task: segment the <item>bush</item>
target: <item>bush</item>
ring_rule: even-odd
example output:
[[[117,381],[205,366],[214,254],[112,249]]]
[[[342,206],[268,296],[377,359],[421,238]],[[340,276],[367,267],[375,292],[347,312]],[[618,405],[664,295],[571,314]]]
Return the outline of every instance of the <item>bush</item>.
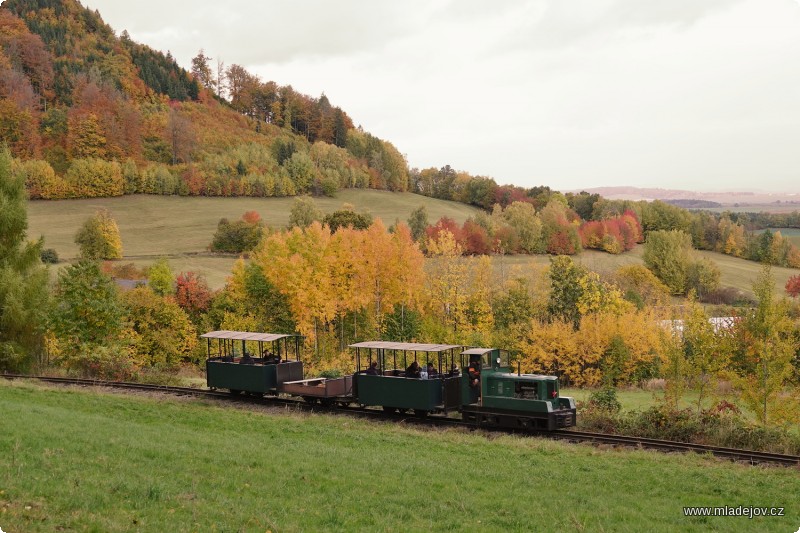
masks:
[[[582,409],[578,420],[581,429],[643,437],[737,448],[767,451],[775,453],[794,454],[800,453],[800,436],[783,428],[771,428],[753,425],[742,417],[739,408],[724,400],[712,408],[699,412],[693,409],[672,409],[661,404],[642,411],[635,411],[621,414],[595,407],[592,401],[596,393],[590,398],[588,407]]]
[[[59,262],[59,258],[58,254],[55,249],[51,248],[41,250],[40,258],[42,262],[46,264],[56,264]]]
[[[700,299],[701,302],[719,305],[749,306],[755,303],[753,300],[740,290],[733,287],[721,287],[707,294]]]
[[[242,220],[231,222],[226,218],[222,218],[219,222],[210,247],[212,251],[230,253],[240,253],[253,250],[260,242],[264,232],[263,227],[261,222],[252,223]]]
[[[616,389],[611,387],[607,387],[591,393],[589,400],[589,407],[610,413],[618,413],[621,409],[621,404],[618,399],[616,393]]]

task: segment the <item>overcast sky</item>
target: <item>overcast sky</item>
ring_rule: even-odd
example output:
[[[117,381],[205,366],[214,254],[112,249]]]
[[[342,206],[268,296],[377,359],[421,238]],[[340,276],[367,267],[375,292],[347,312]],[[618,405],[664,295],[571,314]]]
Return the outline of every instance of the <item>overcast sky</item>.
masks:
[[[134,39],[171,54],[186,68],[201,46],[210,57],[241,65],[261,77],[317,97],[323,92],[366,130],[395,144],[414,168],[450,166],[521,186],[546,185],[563,190],[599,186],[628,185],[699,190],[764,190],[800,192],[800,0],[414,0],[392,1],[362,0],[264,0],[196,0],[192,2],[85,0],[119,33],[126,28]]]

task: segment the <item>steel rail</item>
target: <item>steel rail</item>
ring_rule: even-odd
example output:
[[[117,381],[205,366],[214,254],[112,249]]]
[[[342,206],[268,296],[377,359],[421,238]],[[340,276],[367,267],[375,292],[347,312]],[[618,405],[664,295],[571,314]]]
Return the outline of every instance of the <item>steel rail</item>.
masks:
[[[309,403],[301,399],[272,396],[233,395],[229,393],[210,389],[88,379],[10,374],[0,374],[4,378],[9,380],[26,379],[55,384],[113,388],[128,390],[220,399],[260,405],[289,407],[306,411],[332,413],[344,413],[372,419],[397,423],[427,426],[461,428],[472,431],[477,430],[498,433],[529,435],[573,442],[603,444],[671,452],[694,452],[754,465],[771,464],[800,467],[800,456],[699,444],[631,436],[573,430],[542,431],[538,430],[499,428],[470,424],[459,419],[437,416],[418,417],[402,413],[389,413],[379,410],[335,401],[329,405]]]

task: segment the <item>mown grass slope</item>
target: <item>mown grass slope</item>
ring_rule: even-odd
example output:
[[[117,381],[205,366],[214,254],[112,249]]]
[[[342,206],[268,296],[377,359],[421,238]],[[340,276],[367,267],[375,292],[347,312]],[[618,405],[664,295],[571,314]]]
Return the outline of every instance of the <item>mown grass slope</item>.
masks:
[[[237,220],[247,211],[257,211],[268,226],[281,227],[288,225],[290,210],[295,198],[255,198],[191,197],[134,195],[112,198],[48,201],[32,201],[29,205],[29,236],[34,237],[44,234],[47,247],[52,247],[65,259],[74,257],[79,253],[73,238],[83,222],[98,209],[108,209],[117,222],[122,236],[125,256],[156,256],[204,252],[210,243],[220,217]],[[352,189],[339,192],[335,198],[316,198],[315,202],[323,212],[329,213],[341,208],[344,203],[352,204],[358,212],[367,212],[382,219],[388,227],[397,219],[405,221],[413,210],[424,204],[432,222],[443,216],[448,216],[461,223],[476,212],[475,208],[459,203],[434,199],[410,193],[396,193],[384,191]]]
[[[217,288],[223,286],[236,257],[208,254],[207,249],[220,218],[238,219],[245,211],[257,211],[269,226],[280,227],[287,225],[293,198],[216,198],[135,195],[113,198],[29,202],[29,235],[32,239],[44,234],[46,247],[56,249],[62,259],[72,259],[79,253],[73,237],[86,218],[101,208],[108,209],[117,221],[122,237],[126,262],[132,262],[140,266],[150,265],[157,257],[168,257],[175,271],[194,271],[206,276],[211,286]],[[316,203],[326,214],[339,209],[346,203],[382,219],[387,226],[398,220],[405,221],[413,210],[421,205],[425,205],[431,224],[444,215],[461,223],[478,210],[464,204],[434,199],[414,194],[370,190],[352,189],[339,192],[336,198],[317,198]],[[757,263],[713,252],[697,251],[697,255],[709,258],[720,266],[722,286],[733,286],[752,296],[752,284],[762,266]],[[624,265],[642,264],[642,246],[637,246],[632,252],[617,255],[591,250],[583,252],[574,259],[590,269],[602,273],[609,273]],[[548,266],[551,257],[544,255],[532,256],[520,255],[493,258],[496,270],[504,277],[519,275],[539,276],[542,272],[530,268],[531,264]],[[772,267],[780,293],[788,278],[800,272],[795,269]],[[790,229],[786,236],[794,236]]]
[[[86,219],[98,209],[109,209],[120,228],[126,262],[132,262],[140,266],[150,265],[157,257],[167,256],[175,271],[194,271],[206,276],[211,286],[217,289],[223,285],[236,258],[209,254],[207,250],[220,218],[239,219],[246,211],[257,211],[268,225],[276,228],[288,225],[290,209],[295,198],[223,198],[134,195],[125,197],[51,201],[33,201],[29,203],[29,238],[45,237],[45,247],[55,249],[63,261],[77,257],[78,249],[74,242],[75,234]],[[406,221],[412,211],[421,205],[425,206],[431,223],[443,216],[448,216],[461,223],[476,212],[475,208],[460,203],[440,200],[414,194],[372,190],[350,189],[339,192],[335,198],[318,198],[314,200],[323,212],[330,213],[349,203],[359,212],[368,212],[389,226],[397,220]]]
[[[273,410],[251,411],[197,401],[123,396],[0,382],[0,408],[4,414],[0,436],[0,526],[9,531],[91,530],[96,531],[523,531],[565,530],[610,531],[688,531],[727,530],[792,531],[800,521],[795,495],[800,493],[800,478],[790,469],[748,467],[695,456],[665,455],[653,452],[607,450],[534,439],[399,427],[340,416],[307,415]],[[681,508],[691,505],[728,506],[786,506],[785,518],[685,518]]]

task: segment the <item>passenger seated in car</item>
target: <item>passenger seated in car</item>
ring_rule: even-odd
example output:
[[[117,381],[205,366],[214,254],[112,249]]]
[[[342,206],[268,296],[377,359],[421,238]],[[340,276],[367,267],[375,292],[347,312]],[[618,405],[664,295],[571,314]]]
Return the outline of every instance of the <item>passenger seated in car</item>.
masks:
[[[277,364],[281,362],[281,359],[279,355],[276,355],[269,351],[265,350],[263,354],[264,358],[264,363],[267,364]]]
[[[379,375],[378,366],[378,365],[377,361],[372,361],[369,367],[365,372],[365,374],[370,375]]]
[[[438,371],[431,362],[428,362],[427,367],[427,372],[429,377],[431,376],[438,375]]]
[[[245,351],[239,362],[241,364],[250,364],[250,365],[254,364],[254,360],[251,355],[247,352]]]
[[[411,378],[420,378],[420,367],[417,361],[415,361],[405,370],[406,377]]]

